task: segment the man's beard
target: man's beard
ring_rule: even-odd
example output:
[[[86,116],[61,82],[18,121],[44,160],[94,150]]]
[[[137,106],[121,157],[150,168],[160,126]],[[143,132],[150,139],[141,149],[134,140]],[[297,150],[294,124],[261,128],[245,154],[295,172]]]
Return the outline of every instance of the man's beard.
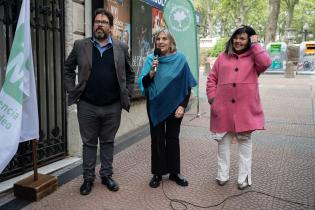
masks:
[[[108,35],[104,30],[100,29],[96,29],[94,32],[94,36],[95,38],[100,40],[105,39],[109,38],[108,37]]]

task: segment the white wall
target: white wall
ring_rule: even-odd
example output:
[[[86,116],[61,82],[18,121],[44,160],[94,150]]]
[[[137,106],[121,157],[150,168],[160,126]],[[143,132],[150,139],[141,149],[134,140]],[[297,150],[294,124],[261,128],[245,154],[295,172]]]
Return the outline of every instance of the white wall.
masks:
[[[200,41],[200,48],[210,48],[214,46],[218,40],[220,38],[216,37],[213,37],[215,38],[201,38]]]

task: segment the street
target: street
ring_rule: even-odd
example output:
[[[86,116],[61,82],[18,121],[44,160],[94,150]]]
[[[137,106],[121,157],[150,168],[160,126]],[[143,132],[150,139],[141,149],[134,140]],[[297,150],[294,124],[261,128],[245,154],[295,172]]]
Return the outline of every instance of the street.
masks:
[[[189,209],[255,209],[273,210],[280,209],[315,209],[315,125],[314,121],[315,97],[315,76],[307,75],[298,75],[294,78],[288,79],[281,75],[262,75],[260,79],[260,90],[266,121],[266,130],[257,132],[253,136],[253,165],[252,174],[253,186],[243,191],[237,189],[237,175],[238,167],[237,144],[232,144],[231,160],[230,181],[223,187],[217,185],[215,180],[216,174],[216,155],[217,147],[216,142],[210,139],[208,128],[210,112],[205,95],[205,88],[206,76],[200,73],[200,118],[196,118],[196,106],[192,106],[191,110],[186,114],[182,125],[181,136],[181,166],[182,174],[189,180],[189,186],[184,188],[177,185],[164,176],[162,186],[156,189],[150,188],[148,184],[151,177],[150,168],[150,139],[147,135],[141,140],[116,154],[114,160],[114,177],[120,185],[120,191],[112,193],[101,183],[99,175],[95,181],[92,193],[87,196],[81,196],[78,191],[83,179],[81,175],[60,187],[57,191],[38,202],[33,202],[23,209],[126,209],[131,210],[154,209],[159,210],[172,209],[171,204],[174,209]],[[170,199],[177,199],[187,202],[171,202]],[[218,205],[212,208],[206,207]]]

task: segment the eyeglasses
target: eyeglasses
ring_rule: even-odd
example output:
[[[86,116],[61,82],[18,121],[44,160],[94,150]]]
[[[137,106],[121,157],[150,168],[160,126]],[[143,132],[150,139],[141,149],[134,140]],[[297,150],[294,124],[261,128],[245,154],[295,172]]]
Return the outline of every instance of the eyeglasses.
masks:
[[[96,20],[95,19],[94,24],[99,25],[108,25],[109,23],[109,21],[103,20]]]

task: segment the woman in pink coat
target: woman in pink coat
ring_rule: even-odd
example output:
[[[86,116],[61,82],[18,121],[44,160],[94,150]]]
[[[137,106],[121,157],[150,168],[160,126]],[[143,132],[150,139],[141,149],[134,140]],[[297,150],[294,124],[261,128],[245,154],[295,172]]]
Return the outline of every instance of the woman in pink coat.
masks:
[[[239,161],[238,188],[242,190],[246,188],[252,184],[251,177],[252,147],[251,133],[256,130],[260,130],[264,129],[264,117],[259,94],[258,76],[263,72],[271,65],[271,61],[267,53],[258,43],[258,38],[254,29],[248,26],[240,26],[232,35],[226,45],[225,51],[219,55],[211,71],[208,76],[206,89],[207,93],[208,101],[211,106],[211,113],[210,130],[215,138],[218,142],[218,164],[217,181],[219,185],[223,186],[229,179],[230,157],[230,143],[232,138],[236,137],[239,144]]]

